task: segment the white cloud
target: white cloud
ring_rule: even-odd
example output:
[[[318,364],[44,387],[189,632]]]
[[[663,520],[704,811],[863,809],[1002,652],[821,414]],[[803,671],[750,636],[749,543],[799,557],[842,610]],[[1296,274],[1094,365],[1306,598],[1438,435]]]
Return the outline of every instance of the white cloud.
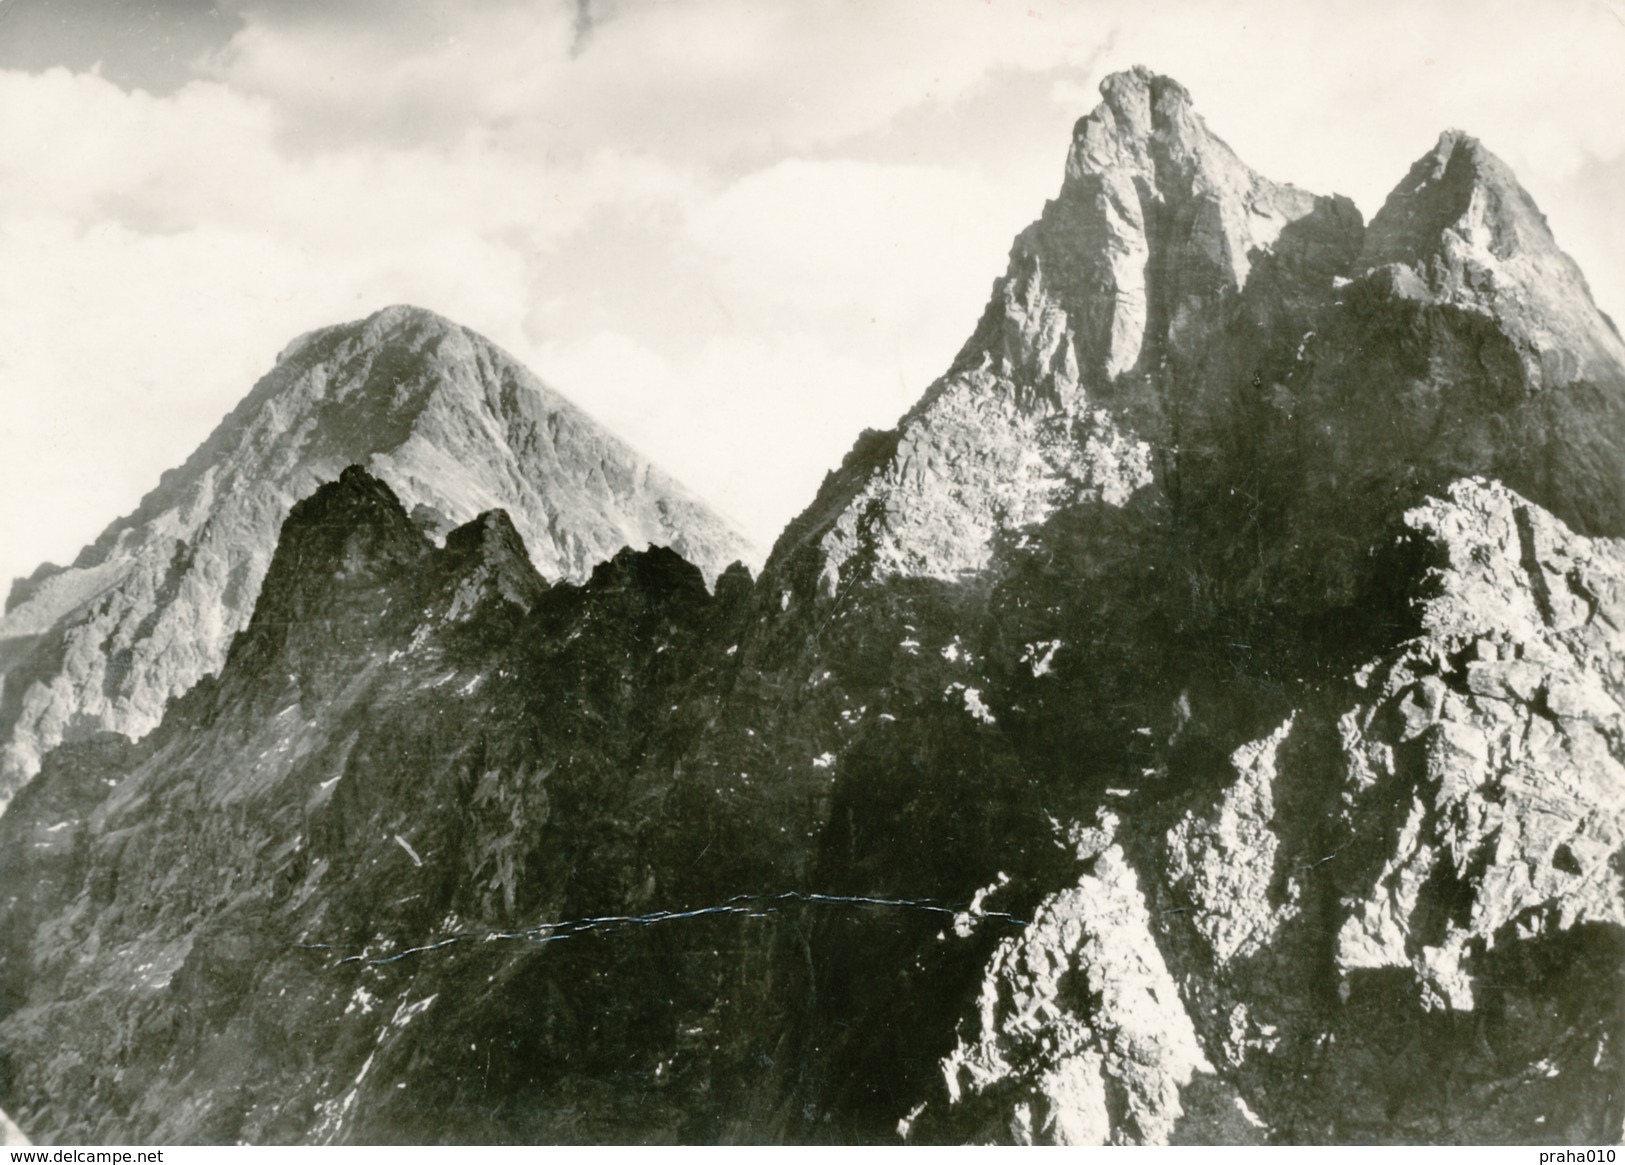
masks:
[[[769,333],[811,326],[840,337],[842,351],[884,353],[904,336],[925,341],[933,376],[942,370],[979,315],[994,275],[1002,270],[1012,236],[1031,219],[1032,193],[1004,188],[979,175],[937,168],[842,161],[817,162],[790,160],[752,174],[693,208],[689,218],[689,235],[731,294],[730,311],[749,331]],[[912,366],[907,373],[918,382],[923,370]]]

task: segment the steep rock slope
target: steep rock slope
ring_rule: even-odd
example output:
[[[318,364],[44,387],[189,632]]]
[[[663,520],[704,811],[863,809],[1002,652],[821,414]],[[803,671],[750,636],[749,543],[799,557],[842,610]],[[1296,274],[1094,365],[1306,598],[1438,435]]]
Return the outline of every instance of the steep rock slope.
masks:
[[[1060,194],[1018,239],[982,320],[949,371],[891,433],[867,436],[778,549],[816,543],[830,578],[861,544],[871,545],[880,571],[947,580],[988,565],[995,535],[1037,522],[1062,505],[1088,498],[1116,506],[1153,481],[1159,455],[1155,432],[1140,431],[1101,389],[1127,379],[1138,385],[1164,368],[1172,354],[1193,358],[1203,348],[1205,322],[1247,283],[1253,263],[1293,225],[1324,217],[1312,256],[1326,266],[1359,250],[1359,216],[1347,202],[1330,202],[1255,175],[1205,127],[1179,84],[1138,68],[1105,80],[1102,106],[1077,124]]]
[[[727,691],[749,617],[748,578],[732,572],[710,596],[697,571],[667,552],[622,553],[582,587],[543,585],[501,514],[482,515],[434,549],[383,484],[356,469],[293,511],[254,619],[218,679],[201,684],[139,745],[112,736],[57,750],[0,825],[0,1036],[7,1050],[6,1103],[45,1141],[852,1140],[1142,1141],[1595,1140],[1616,1136],[1622,900],[1625,543],[1582,539],[1502,487],[1467,482],[1408,516],[1433,565],[1416,577],[1417,634],[1343,677],[1307,690],[1276,728],[1207,767],[1226,705],[1213,693],[1165,720],[1140,754],[1075,757],[1071,781],[1038,780],[1047,757],[998,732],[1016,686],[985,671],[975,702],[917,663],[869,692],[877,714],[843,718],[842,780],[793,872],[737,840],[780,834],[787,818],[762,815],[746,770],[717,778],[703,763],[721,720],[748,734],[771,721]]]
[[[157,724],[167,702],[219,667],[232,636],[246,625],[279,528],[292,503],[351,464],[365,464],[393,485],[419,522],[438,534],[488,508],[508,511],[544,577],[580,579],[623,546],[671,545],[712,577],[751,549],[726,522],[483,338],[426,311],[399,307],[301,338],[183,466],[169,473],[133,514],[112,524],[68,569],[45,568],[13,588],[0,631],[0,803],[35,768],[44,749],[104,728],[137,737]]]
[[[292,510],[250,625],[234,644],[220,678],[204,680],[138,745],[111,734],[55,750],[0,824],[6,894],[0,972],[9,1081],[23,1124],[54,1140],[251,1141],[568,1136],[568,1124],[544,1124],[569,1098],[528,1095],[521,1082],[543,1069],[566,1075],[611,1059],[582,1042],[599,1021],[588,1012],[537,1007],[538,991],[585,1001],[603,981],[594,959],[618,906],[647,892],[634,824],[660,789],[637,776],[645,756],[668,757],[674,726],[663,715],[738,575],[710,595],[699,571],[668,550],[623,551],[580,585],[542,583],[505,515],[487,512],[433,545],[382,481],[355,467]],[[659,992],[646,989],[609,1004],[639,1008],[628,1034],[659,1020]],[[681,1110],[649,1106],[637,1128],[682,1121]],[[658,949],[641,960],[659,975]],[[128,1034],[102,1046],[112,1024]]]
[[[1188,542],[1231,558],[1203,571],[1254,597],[1289,589],[1317,604],[1356,592],[1364,546],[1422,496],[1473,472],[1495,475],[1589,535],[1625,533],[1625,346],[1511,171],[1476,141],[1452,130],[1414,167],[1367,229],[1347,199],[1314,196],[1256,175],[1207,129],[1179,84],[1139,68],[1106,79],[1101,107],[1078,123],[1060,194],[1018,239],[982,321],[949,372],[891,432],[867,434],[775,550],[779,565],[818,573],[830,594],[853,557],[872,557],[874,573],[949,580],[987,567],[998,539],[1083,500],[1119,507],[1142,490],[1157,497]],[[1249,568],[1234,559],[1249,540],[1267,552]],[[1351,515],[1348,497],[1368,500]]]
[[[712,595],[674,555],[621,555],[581,587],[538,589],[502,520],[488,515],[434,549],[375,479],[353,472],[292,514],[254,621],[218,679],[197,687],[139,746],[105,739],[58,750],[0,825],[0,1033],[10,1058],[0,1100],[38,1140],[1251,1142],[1617,1140],[1621,1134],[1625,624],[1625,382],[1618,338],[1506,169],[1471,139],[1446,134],[1366,228],[1350,203],[1268,183],[1207,132],[1178,85],[1137,69],[1106,80],[1102,107],[1079,122],[1060,195],[1019,239],[980,326],[948,372],[890,434],[867,434],[779,542],[760,579],[729,571]]]
[[[1503,487],[1467,480],[1407,516],[1436,562],[1419,581],[1418,634],[1344,675],[1302,692],[1274,731],[1238,745],[1211,779],[1098,810],[1091,827],[1073,830],[1079,880],[1046,896],[1031,931],[1005,941],[985,972],[980,1012],[963,1016],[959,1045],[943,1061],[944,1085],[916,1117],[941,1134],[1082,1144],[1113,1140],[1211,1139],[1229,1121],[1222,1139],[1346,1143],[1378,1140],[1611,1142],[1621,1135],[1620,970],[1625,964],[1625,748],[1625,542],[1583,539]]]

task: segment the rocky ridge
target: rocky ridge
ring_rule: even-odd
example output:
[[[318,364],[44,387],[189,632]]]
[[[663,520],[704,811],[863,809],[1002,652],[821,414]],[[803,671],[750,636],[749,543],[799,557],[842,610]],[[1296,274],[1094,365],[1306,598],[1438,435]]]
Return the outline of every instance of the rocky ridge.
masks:
[[[1495,1142],[1521,1127],[1529,1139],[1613,1140],[1622,1118],[1618,1032],[1625,911],[1619,865],[1625,846],[1625,771],[1622,764],[1625,542],[1580,538],[1503,487],[1472,480],[1409,513],[1408,521],[1440,554],[1422,589],[1420,634],[1319,690],[1269,734],[1235,748],[1222,781],[1136,819],[1109,809],[1070,836],[1085,875],[1041,904],[1034,927],[1004,942],[986,970],[980,1016],[964,1020],[959,1048],[942,1064],[954,1123],[1002,1139],[1084,1143],[1192,1138],[1181,1122],[1225,1130],[1224,1140]]]
[[[719,604],[697,569],[666,549],[624,550],[582,584],[543,584],[501,513],[481,515],[435,546],[384,482],[356,467],[293,508],[250,625],[234,644],[220,678],[200,682],[140,744],[113,735],[57,749],[5,819],[6,936],[0,956],[12,1065],[42,1038],[62,1048],[48,1072],[13,1073],[33,1126],[95,1142],[141,1127],[156,1141],[326,1139],[355,1125],[354,1094],[375,1054],[412,1021],[445,1036],[430,1005],[501,997],[556,932],[536,921],[592,918],[601,899],[640,886],[626,804],[648,790],[624,778],[645,748],[661,749],[652,720]],[[497,1115],[483,1104],[452,1125],[421,1090],[459,1089],[453,1074],[402,1097],[462,1137]],[[454,958],[417,959],[403,936],[449,927],[462,937],[435,949]],[[135,1026],[109,1060],[85,1050],[114,1015]],[[536,689],[531,666],[583,680]],[[367,1106],[387,1126],[398,1114]],[[550,959],[540,973],[571,975]]]
[[[1136,69],[1106,80],[1103,106],[1079,123],[1061,192],[1017,243],[980,326],[945,376],[891,433],[866,435],[777,545],[760,578],[726,571],[712,592],[675,553],[619,554],[581,585],[541,583],[509,525],[490,513],[433,543],[376,476],[354,469],[291,511],[254,618],[217,679],[198,685],[140,745],[104,738],[57,749],[0,828],[0,993],[1,1101],[38,1139],[310,1142],[673,1141],[1132,1143],[1611,1142],[1620,1138],[1625,758],[1625,378],[1617,336],[1505,167],[1469,138],[1446,134],[1367,227],[1350,203],[1268,183],[1207,132],[1177,84]]]
[[[107,729],[138,737],[157,725],[167,703],[219,667],[233,635],[246,625],[284,518],[294,502],[351,464],[365,464],[397,490],[418,522],[437,535],[489,508],[507,510],[543,577],[581,579],[623,545],[672,545],[714,579],[729,563],[753,553],[730,525],[482,337],[421,309],[396,306],[358,322],[311,333],[287,347],[272,370],[182,467],[168,473],[132,514],[115,522],[66,569],[45,568],[14,586],[0,628],[0,806],[52,745]]]

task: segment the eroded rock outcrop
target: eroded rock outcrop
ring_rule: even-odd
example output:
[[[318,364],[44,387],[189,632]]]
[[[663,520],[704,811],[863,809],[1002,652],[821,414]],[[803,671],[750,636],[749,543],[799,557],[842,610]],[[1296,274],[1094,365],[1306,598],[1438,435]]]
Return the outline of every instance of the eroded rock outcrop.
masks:
[[[1183,1113],[1180,1096],[1198,1074],[1214,1074],[1153,936],[1152,922],[1134,870],[1119,847],[1098,848],[1112,833],[1110,827],[1085,831],[1077,854],[1087,868],[1075,887],[1046,898],[1020,936],[1004,940],[988,965],[972,1040],[962,1039],[943,1067],[950,1106],[991,1108],[993,1125],[981,1134],[992,1139],[1072,1145],[1167,1143]]]
[[[979,1039],[943,1061],[955,1129],[980,1121],[997,1140],[1041,1134],[1051,1141],[1167,1140],[1205,1124],[1201,1139],[1233,1139],[1247,1128],[1295,1141],[1506,1140],[1610,1141],[1620,1133],[1619,960],[1625,949],[1625,891],[1618,866],[1625,849],[1625,777],[1621,699],[1625,694],[1625,542],[1583,539],[1503,486],[1465,481],[1407,516],[1437,555],[1418,589],[1420,634],[1303,699],[1274,732],[1236,747],[1218,787],[1190,792],[1130,825],[1082,830],[1079,858],[1096,864],[1078,885],[1046,896],[1026,934],[1006,941],[986,971]],[[1112,1034],[1156,1001],[1169,1013],[1146,1026],[1138,1057],[1126,1060],[1125,1102],[1105,1121]],[[1228,1135],[1207,1121],[1224,1110],[1203,1067],[1231,1093]],[[1055,917],[1067,918],[1076,933],[1045,944]],[[1100,976],[1103,950],[1134,966]],[[1080,1087],[1076,1032],[1091,1043]],[[1158,990],[1164,958],[1180,989]],[[1079,987],[1068,1000],[1059,987],[1081,971]],[[981,1103],[969,1105],[967,1074]]]

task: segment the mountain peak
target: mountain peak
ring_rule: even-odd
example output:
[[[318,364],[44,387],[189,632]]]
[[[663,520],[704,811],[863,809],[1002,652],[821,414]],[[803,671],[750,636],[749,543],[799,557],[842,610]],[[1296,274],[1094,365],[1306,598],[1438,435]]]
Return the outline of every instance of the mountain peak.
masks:
[[[490,593],[528,612],[548,587],[532,565],[522,537],[505,510],[497,509],[484,512],[446,535],[444,553],[462,582],[463,602],[453,605],[454,616],[471,605],[469,594]]]
[[[364,337],[377,341],[387,341],[403,333],[463,334],[464,330],[459,324],[429,309],[409,304],[395,304],[379,309],[354,325]]]
[[[397,326],[403,323],[424,323],[455,330],[461,326],[434,311],[414,304],[396,303],[379,309],[363,319],[362,324],[367,327],[382,327]]]
[[[1245,282],[1253,252],[1268,250],[1285,224],[1309,213],[1314,201],[1311,195],[1290,185],[1271,182],[1252,170],[1197,115],[1190,92],[1175,80],[1141,65],[1108,75],[1099,86],[1103,102],[1075,124],[1060,200],[1081,208],[1093,202],[1106,232],[1121,224],[1131,235],[1158,230],[1159,207],[1168,209],[1174,219],[1193,218],[1197,227],[1188,239],[1195,260],[1218,267],[1220,281],[1238,287]],[[1109,360],[1114,373],[1125,370],[1133,361]],[[1140,243],[1130,243],[1129,250],[1138,253]],[[1114,272],[1113,281],[1129,272]]]
[[[1459,148],[1474,152],[1485,152],[1479,139],[1459,128],[1447,128],[1441,132],[1433,153],[1443,158],[1448,158]]]
[[[1441,177],[1453,166],[1459,168],[1459,172],[1472,175],[1476,182],[1493,187],[1514,189],[1523,194],[1522,188],[1511,168],[1476,136],[1459,128],[1447,128],[1441,132],[1432,150],[1413,165],[1413,174],[1407,176],[1407,182],[1417,169],[1432,164],[1435,176]]]
[[[1142,65],[1107,75],[1098,86],[1103,102],[1076,123],[1067,168],[1069,185],[1086,175],[1097,174],[1129,164],[1148,165],[1151,139],[1160,138],[1189,148],[1208,136],[1205,126],[1194,113],[1190,92],[1177,82]]]
[[[393,488],[358,464],[345,467],[337,481],[321,485],[312,495],[294,505],[283,527],[283,535],[271,567],[273,575],[279,571],[279,559],[287,559],[292,564],[284,568],[296,577],[372,573],[403,557],[413,560],[427,547]]]
[[[277,355],[276,364],[281,364],[308,351],[320,358],[317,346],[323,342],[336,343],[353,338],[372,345],[387,344],[408,330],[446,334],[463,331],[460,325],[428,309],[408,304],[395,304],[380,309],[361,319],[320,327],[301,334],[288,343]]]
[[[228,659],[240,660],[248,673],[259,672],[267,660],[279,660],[290,674],[326,659],[337,659],[362,641],[390,609],[390,594],[400,579],[410,579],[433,552],[431,542],[414,527],[399,499],[387,483],[354,464],[306,498],[293,505],[284,523],[246,632],[234,641]]]
[[[1508,165],[1473,136],[1451,128],[1413,165],[1370,222],[1354,275],[1380,273],[1397,294],[1412,300],[1452,305],[1492,317],[1522,347],[1526,381],[1531,385],[1565,384],[1582,378],[1604,383],[1617,382],[1625,354],[1613,325],[1598,311],[1580,268],[1559,248],[1546,219]]]
[[[446,548],[482,554],[501,553],[523,548],[522,539],[505,510],[497,509],[483,512],[470,521],[448,533],[445,542]]]
[[[22,587],[0,625],[0,639],[26,646],[0,656],[0,802],[67,733],[109,729],[139,736],[156,725],[168,700],[220,666],[233,635],[246,625],[285,519],[297,501],[357,464],[386,486],[405,512],[434,516],[429,528],[444,531],[490,510],[505,510],[536,571],[546,578],[586,579],[593,566],[629,542],[668,544],[711,577],[752,550],[723,519],[493,343],[430,310],[396,305],[299,338],[184,464],[166,473],[133,513],[112,523],[66,570],[43,572]],[[322,502],[356,501],[372,487],[352,470]],[[512,564],[498,573],[520,597],[534,588]]]
[[[352,464],[344,469],[335,483],[323,486],[301,505],[330,501],[335,497],[354,496],[358,498],[368,498],[387,505],[399,506],[399,499],[384,481],[368,473],[362,466]]]
[[[1190,92],[1172,78],[1157,73],[1143,65],[1136,65],[1128,69],[1112,73],[1103,79],[1099,87],[1105,105],[1089,116],[1099,116],[1103,110],[1109,111],[1120,127],[1135,130],[1142,136],[1147,136],[1162,124],[1166,124],[1192,108]]]
[[[1441,332],[1463,331],[1463,349],[1479,350],[1481,331],[1499,329],[1493,375],[1484,361],[1462,367],[1451,344],[1424,338],[1402,353],[1430,378],[1484,387],[1441,414],[1416,417],[1417,434],[1455,433],[1484,419],[1496,391],[1513,410],[1519,394],[1578,381],[1616,385],[1625,362],[1618,336],[1592,303],[1579,270],[1556,247],[1543,217],[1505,164],[1467,132],[1450,130],[1414,165],[1369,229],[1348,199],[1320,196],[1258,174],[1204,124],[1184,86],[1141,65],[1105,76],[1099,105],[1076,123],[1061,191],[1015,240],[1008,267],[973,333],[948,371],[888,435],[861,444],[774,553],[785,562],[814,542],[805,573],[828,593],[839,593],[844,565],[858,555],[876,571],[954,580],[989,563],[999,532],[1027,526],[1082,498],[1120,506],[1172,467],[1224,464],[1215,451],[1233,441],[1235,409],[1258,407],[1253,393],[1268,392],[1283,419],[1356,380],[1385,385],[1397,379],[1383,365],[1393,347],[1374,344],[1369,306],[1379,302],[1409,322],[1435,306]],[[1618,456],[1599,434],[1585,473],[1556,469],[1536,483],[1529,467],[1542,457],[1497,438],[1418,446],[1397,459],[1381,441],[1353,440],[1346,416],[1327,408],[1326,421],[1347,445],[1352,473],[1418,475],[1449,467],[1510,474],[1584,530],[1601,530],[1615,489],[1577,485],[1588,477],[1611,483]],[[1370,417],[1373,434],[1397,416],[1391,407]],[[1578,491],[1600,500],[1565,508],[1561,499]],[[1273,443],[1290,448],[1302,438],[1283,429]],[[1339,288],[1353,280],[1365,285],[1346,302]],[[1340,382],[1330,370],[1343,363],[1358,370]]]
[[[1321,253],[1310,267],[1358,250],[1358,218],[1298,188],[1259,176],[1204,125],[1183,85],[1142,65],[1108,75],[1100,84],[1102,103],[1075,124],[1061,191],[1018,237],[984,314],[949,370],[892,432],[862,440],[802,521],[792,523],[780,545],[787,552],[816,536],[826,556],[816,576],[827,590],[860,545],[870,545],[876,569],[947,579],[986,566],[998,530],[1041,520],[1066,498],[1090,497],[1121,504],[1153,479],[1152,446],[1101,404],[1154,395],[1170,361],[1201,361],[1232,298],[1246,288],[1253,265],[1273,253],[1284,230],[1318,212],[1323,222],[1299,230],[1289,245],[1302,250],[1309,235]]]
[[[1363,263],[1369,268],[1396,263],[1415,265],[1444,250],[1450,240],[1503,259],[1525,250],[1555,248],[1546,220],[1508,167],[1476,138],[1458,129],[1443,132],[1433,148],[1416,161],[1371,221]]]

